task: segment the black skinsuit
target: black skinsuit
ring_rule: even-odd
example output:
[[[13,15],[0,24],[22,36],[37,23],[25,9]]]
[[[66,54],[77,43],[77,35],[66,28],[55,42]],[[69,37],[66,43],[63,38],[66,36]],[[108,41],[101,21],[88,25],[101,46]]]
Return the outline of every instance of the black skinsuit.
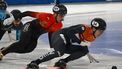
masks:
[[[80,46],[80,41],[81,42],[75,35],[75,34],[82,33],[84,32],[85,28],[83,25],[79,24],[79,25],[72,26],[67,28],[65,28],[53,33],[51,39],[51,43],[54,49],[54,51],[52,52],[50,52],[42,56],[38,59],[31,62],[36,62],[34,63],[39,64],[41,63],[52,59],[63,55],[66,54],[64,53],[71,54],[66,58],[64,60],[66,63],[73,60],[77,59],[87,54],[89,51],[87,47],[88,46]],[[71,43],[75,43],[75,42],[79,44],[79,45],[74,45]],[[63,36],[63,37],[61,36],[62,34]]]
[[[38,22],[40,22],[36,19],[34,20],[33,20],[25,24],[23,28],[20,36],[20,40],[19,41],[14,43],[9,46],[4,50],[2,51],[3,55],[5,55],[9,53],[28,53],[32,51],[36,48],[37,44],[37,41],[40,35],[46,33],[46,31],[42,28],[41,30],[41,27]]]

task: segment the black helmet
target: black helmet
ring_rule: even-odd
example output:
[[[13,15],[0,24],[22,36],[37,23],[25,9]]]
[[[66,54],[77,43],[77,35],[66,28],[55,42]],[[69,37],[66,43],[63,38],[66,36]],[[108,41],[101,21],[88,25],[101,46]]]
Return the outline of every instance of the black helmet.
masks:
[[[65,15],[67,14],[67,8],[62,4],[56,4],[53,8],[53,12],[58,14]]]
[[[0,10],[6,10],[7,6],[7,3],[4,1],[0,1]]]
[[[94,18],[91,22],[91,26],[98,30],[98,29],[101,30],[105,30],[106,28],[106,23],[103,19],[99,18]]]
[[[17,9],[13,10],[12,9],[11,14],[14,16],[15,20],[21,19],[19,20],[23,19],[20,17],[21,13],[21,11]]]

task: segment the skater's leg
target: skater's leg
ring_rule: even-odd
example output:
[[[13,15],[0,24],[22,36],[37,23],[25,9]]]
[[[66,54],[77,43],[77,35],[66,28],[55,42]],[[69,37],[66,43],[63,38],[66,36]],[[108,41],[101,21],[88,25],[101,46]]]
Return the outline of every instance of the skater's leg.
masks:
[[[6,31],[1,29],[1,26],[0,28],[0,40],[1,40]],[[3,56],[2,52],[1,51],[0,49],[0,60],[2,60]]]
[[[4,55],[5,55],[12,52],[21,53],[22,51],[26,51],[24,50],[30,45],[32,38],[31,40],[32,32],[31,34],[31,30],[28,26],[28,30],[27,27],[25,32],[25,28],[24,28],[20,37],[20,40],[19,41],[12,44],[1,51],[3,54]],[[28,24],[26,24],[25,27],[30,25]]]
[[[33,41],[33,43],[31,40],[30,42],[26,44],[27,43],[16,42],[12,44],[8,47],[1,51],[4,56],[9,53],[27,53],[31,52],[35,49],[37,45],[37,41]]]
[[[67,48],[66,45],[60,36],[56,36],[55,35],[56,39],[53,39],[52,42],[53,47],[55,51],[51,52],[49,52],[46,54],[45,54],[38,59],[37,59],[33,61],[29,64],[28,65],[27,67],[32,67],[31,64],[34,64],[39,65],[40,63],[48,61],[54,58],[62,56],[65,52]]]
[[[56,42],[53,43],[55,44],[52,43],[53,46],[55,51],[51,52],[49,52],[46,54],[45,54],[38,59],[31,62],[37,62],[35,63],[39,64],[46,61],[50,60],[54,58],[59,57],[63,55],[64,55],[65,51],[66,51],[66,47],[64,41],[63,43],[62,39],[60,40],[60,38],[57,38]],[[60,41],[60,42],[57,43],[57,41]]]
[[[89,51],[86,45],[85,47],[75,45],[73,46],[73,45],[69,47],[71,48],[68,48],[68,52],[66,52],[70,54],[67,58],[63,59],[65,61],[63,62],[69,63],[67,62],[72,61],[80,58],[81,57],[86,55]]]
[[[0,27],[0,40],[1,40],[6,31],[1,29]]]

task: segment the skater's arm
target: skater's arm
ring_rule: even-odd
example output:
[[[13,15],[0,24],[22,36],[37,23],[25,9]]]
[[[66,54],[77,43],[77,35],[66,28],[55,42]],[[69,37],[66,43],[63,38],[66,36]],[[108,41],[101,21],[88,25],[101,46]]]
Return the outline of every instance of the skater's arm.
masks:
[[[28,16],[33,17],[37,17],[38,13],[39,12],[30,11],[26,11],[24,12],[20,15],[22,19],[22,17],[24,17]]]
[[[79,38],[77,38],[75,34],[82,33],[84,32],[85,28],[83,25],[80,24],[75,26],[70,27],[67,33],[69,37],[70,39],[71,37],[72,42],[76,42],[80,44],[80,42],[81,42]]]

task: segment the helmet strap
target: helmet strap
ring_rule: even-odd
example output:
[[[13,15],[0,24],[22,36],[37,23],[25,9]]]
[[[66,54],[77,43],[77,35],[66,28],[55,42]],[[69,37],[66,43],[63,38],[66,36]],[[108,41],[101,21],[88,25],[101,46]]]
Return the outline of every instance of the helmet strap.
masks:
[[[55,17],[56,23],[58,23],[57,18],[58,14],[57,13]]]
[[[93,32],[94,39],[95,37],[96,39],[95,32],[97,31],[96,28]]]

